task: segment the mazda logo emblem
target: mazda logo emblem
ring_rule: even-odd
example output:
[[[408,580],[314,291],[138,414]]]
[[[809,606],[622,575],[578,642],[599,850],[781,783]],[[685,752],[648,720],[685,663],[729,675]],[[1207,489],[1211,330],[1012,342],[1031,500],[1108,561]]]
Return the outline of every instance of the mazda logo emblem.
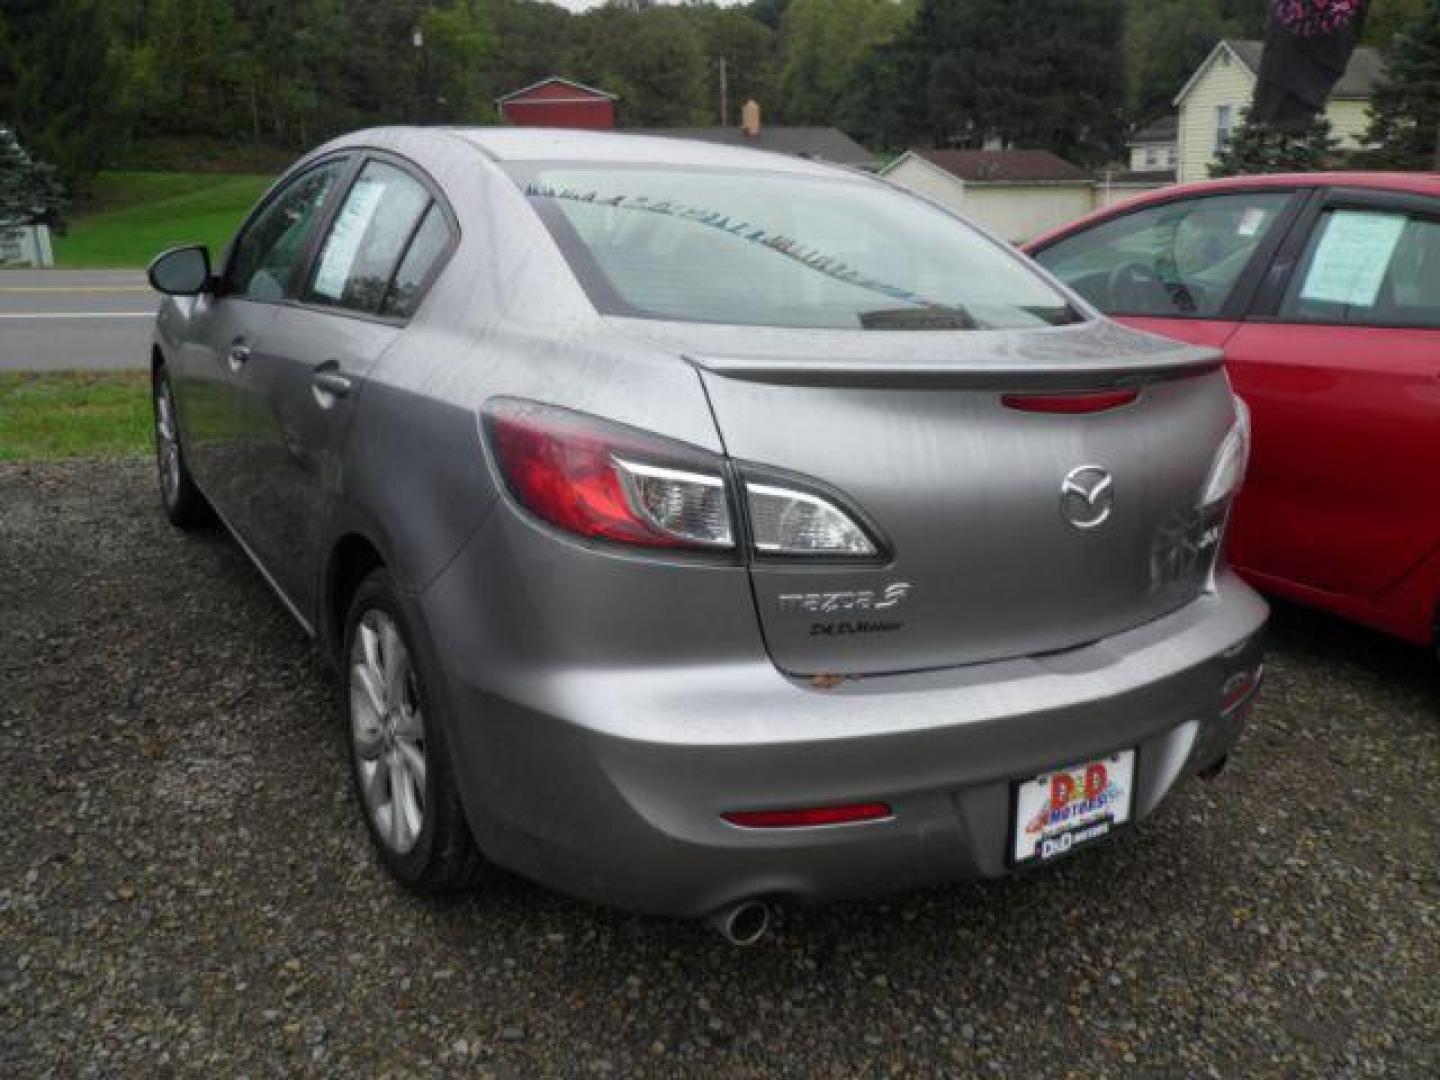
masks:
[[[1076,529],[1089,530],[1102,524],[1112,515],[1114,504],[1114,487],[1113,478],[1106,468],[1096,465],[1082,465],[1070,471],[1063,480],[1060,493],[1061,512],[1066,521]]]

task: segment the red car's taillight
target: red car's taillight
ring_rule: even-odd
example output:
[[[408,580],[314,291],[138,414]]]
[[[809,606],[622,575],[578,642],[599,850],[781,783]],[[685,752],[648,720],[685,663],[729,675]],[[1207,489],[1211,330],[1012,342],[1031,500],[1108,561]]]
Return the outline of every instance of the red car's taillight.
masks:
[[[512,399],[498,399],[486,407],[483,421],[500,470],[512,495],[532,513],[560,528],[580,536],[656,548],[717,550],[734,549],[734,536],[722,461],[718,456],[558,408]]]

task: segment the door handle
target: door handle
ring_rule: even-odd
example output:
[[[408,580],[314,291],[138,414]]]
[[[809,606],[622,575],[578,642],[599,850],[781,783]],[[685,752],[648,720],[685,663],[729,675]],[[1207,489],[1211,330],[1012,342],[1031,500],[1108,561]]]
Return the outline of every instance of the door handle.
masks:
[[[353,385],[351,379],[336,370],[323,368],[314,372],[312,376],[312,384],[318,402],[323,406],[333,403],[333,399],[344,397],[351,391]]]
[[[251,349],[240,338],[231,344],[227,357],[227,362],[232,372],[238,373],[250,359]]]

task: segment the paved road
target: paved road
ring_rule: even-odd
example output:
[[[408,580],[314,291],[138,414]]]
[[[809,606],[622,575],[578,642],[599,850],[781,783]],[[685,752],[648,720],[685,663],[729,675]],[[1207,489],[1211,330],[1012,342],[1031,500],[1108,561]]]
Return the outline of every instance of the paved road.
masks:
[[[140,270],[40,270],[0,269],[0,371],[144,368],[149,352],[150,321],[159,301]]]
[[[164,523],[148,458],[103,462],[0,464],[0,1075],[84,1077],[185,1074],[221,1076],[846,1077],[1440,1077],[1440,682],[1425,653],[1304,611],[1279,609],[1268,648],[1271,677],[1231,766],[1214,782],[1187,782],[1156,814],[1082,857],[1010,878],[782,912],[775,935],[750,951],[730,948],[705,926],[634,917],[567,900],[499,873],[474,895],[427,901],[392,885],[375,864],[352,793],[332,682],[238,547],[217,530],[183,536]]]

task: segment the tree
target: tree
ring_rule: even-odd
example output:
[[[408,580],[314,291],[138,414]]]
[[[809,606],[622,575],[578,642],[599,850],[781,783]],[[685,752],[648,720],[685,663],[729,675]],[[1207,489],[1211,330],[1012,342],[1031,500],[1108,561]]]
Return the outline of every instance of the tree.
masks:
[[[1377,147],[1367,155],[1367,163],[1380,167],[1440,171],[1440,0],[1428,0],[1420,14],[1396,34],[1387,53],[1386,81],[1376,89],[1371,102],[1371,121],[1366,140]]]
[[[908,38],[884,45],[873,51],[859,67],[840,103],[837,121],[840,126],[864,145],[881,152],[901,150],[927,127],[927,106],[924,81],[919,75],[921,65]]]
[[[780,107],[775,110],[786,122],[802,124],[833,124],[841,102],[870,53],[904,32],[913,16],[913,5],[892,0],[791,0],[781,22]]]
[[[779,31],[785,12],[792,0],[751,0],[744,10],[747,16],[761,23],[773,31]]]
[[[424,102],[420,113],[422,120],[472,121],[488,110],[484,64],[494,44],[487,12],[479,0],[452,0],[449,4],[430,8],[420,19],[424,54],[420,85]]]
[[[62,183],[72,191],[83,184],[101,166],[108,149],[122,133],[115,124],[113,82],[105,35],[96,31],[102,24],[97,0],[7,0],[0,37],[0,112],[21,142],[56,169]]]
[[[62,215],[66,204],[63,188],[54,167],[34,159],[20,144],[13,131],[0,125],[0,231],[8,226],[44,224],[57,231],[63,231]]]
[[[1030,0],[1020,21],[1010,0],[924,0],[904,46],[918,69],[928,131],[920,134],[938,146],[981,146],[995,140],[1007,146],[1046,149],[1085,165],[1109,159],[1119,148],[1124,130],[1124,62],[1118,46],[1124,23],[1124,0]]]
[[[1229,143],[1209,167],[1209,176],[1218,177],[1267,173],[1320,171],[1332,166],[1340,141],[1334,137],[1330,121],[1322,114],[1315,119],[1304,134],[1295,136],[1273,130],[1258,122],[1242,121],[1233,132]]]
[[[1387,48],[1398,31],[1421,14],[1427,0],[1371,0],[1366,16],[1362,39],[1363,43],[1383,49]]]
[[[487,6],[497,47],[491,50],[485,65],[487,109],[493,117],[493,100],[501,95],[528,85],[550,74],[581,75],[579,68],[572,69],[570,58],[579,52],[582,22],[558,5],[547,3],[539,4],[523,0],[490,0]]]
[[[705,108],[709,98],[705,54],[700,35],[684,11],[666,5],[638,11],[626,0],[625,4],[614,3],[591,10],[578,19],[580,40],[569,65],[583,81],[618,94],[625,123],[634,126],[681,126],[703,122],[714,114]]]
[[[688,16],[701,37],[705,54],[709,89],[716,122],[736,124],[741,104],[751,98],[765,105],[776,107],[775,65],[776,33],[765,24],[741,11],[703,3],[679,9]],[[722,60],[724,64],[727,92],[727,116],[720,118],[719,75]]]
[[[1131,118],[1139,124],[1173,111],[1173,98],[1222,37],[1231,36],[1235,27],[1222,17],[1218,0],[1135,0],[1130,5],[1124,33],[1124,50],[1127,72],[1127,105]]]

